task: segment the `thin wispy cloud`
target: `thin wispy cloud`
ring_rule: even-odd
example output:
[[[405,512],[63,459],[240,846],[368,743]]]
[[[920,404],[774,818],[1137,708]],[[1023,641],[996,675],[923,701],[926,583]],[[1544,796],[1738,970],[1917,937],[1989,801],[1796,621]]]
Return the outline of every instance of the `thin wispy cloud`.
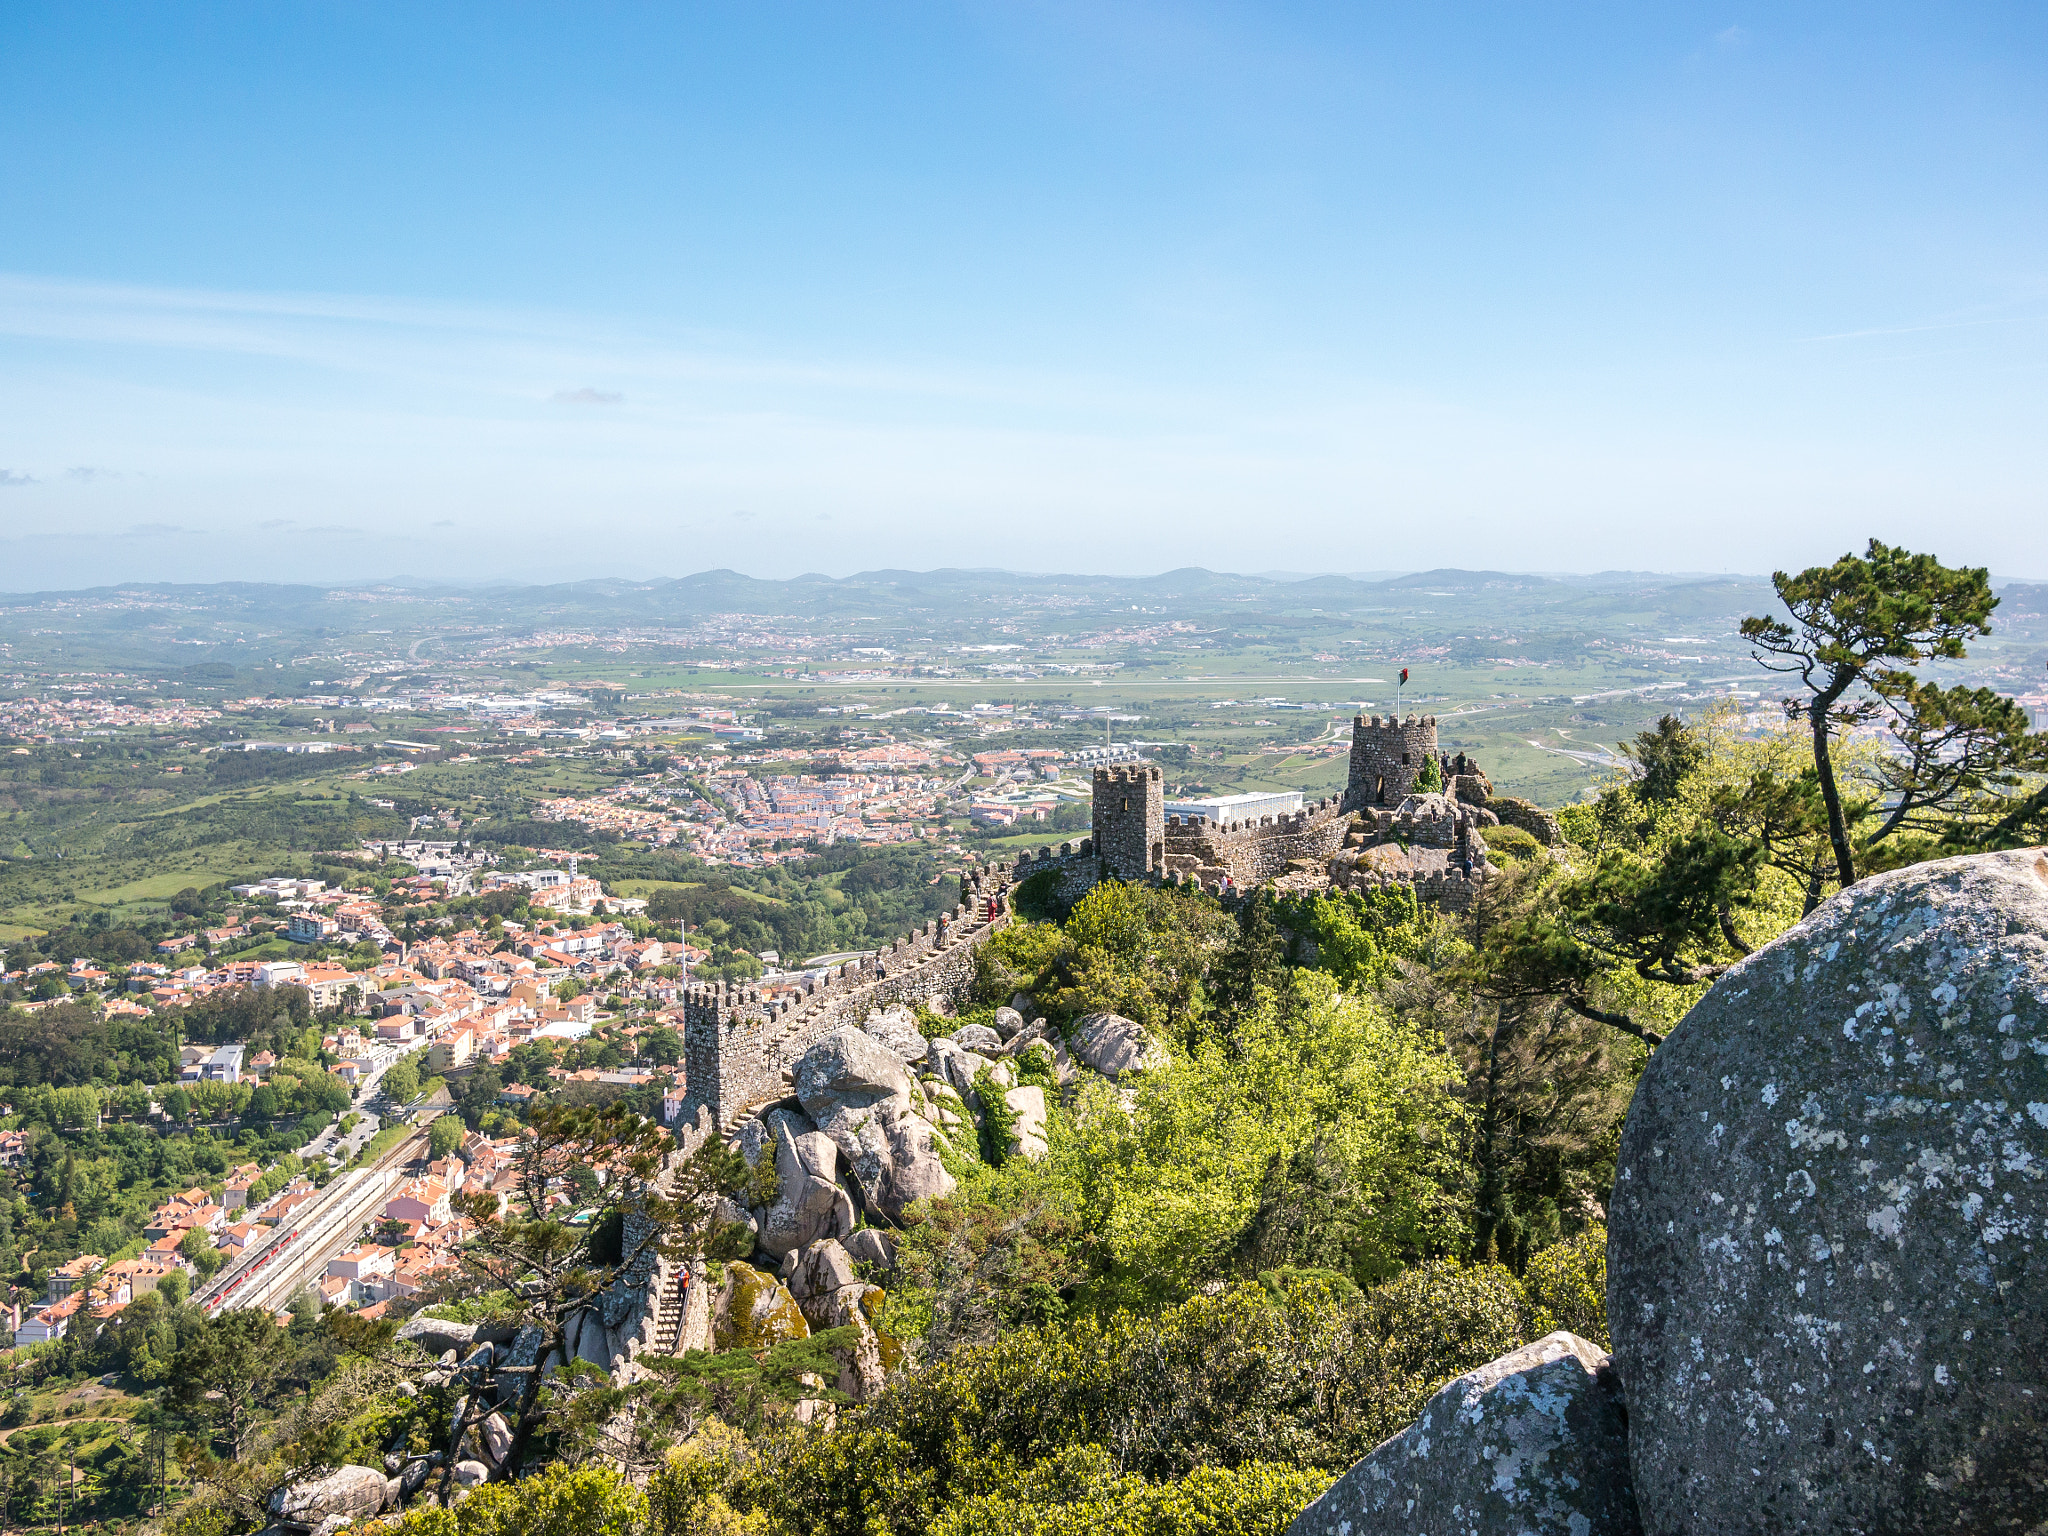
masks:
[[[1250,375],[1035,371],[956,359],[795,355],[774,343],[721,334],[712,345],[668,327],[554,312],[232,295],[0,276],[0,335],[36,338],[0,378],[0,414],[19,441],[50,442],[53,462],[80,465],[96,443],[120,443],[127,469],[90,489],[64,475],[32,495],[78,498],[66,534],[147,554],[112,577],[236,568],[298,580],[331,571],[341,545],[352,569],[371,573],[434,557],[464,509],[487,507],[496,539],[468,555],[481,574],[526,579],[559,575],[565,557],[602,574],[628,549],[647,568],[862,569],[891,547],[928,548],[943,527],[948,560],[991,565],[1043,563],[1046,549],[1086,548],[1105,569],[1155,570],[1258,529],[1260,537],[1344,563],[1366,537],[1388,565],[1434,561],[1440,536],[1481,540],[1492,562],[1539,565],[1559,538],[1611,543],[1617,529],[1655,545],[1636,564],[1723,565],[1731,538],[1781,561],[1826,555],[1858,530],[1817,529],[1796,557],[1775,548],[1785,517],[1827,493],[1852,512],[1952,493],[1953,469],[1898,453],[1794,445],[1784,424],[1676,426],[1620,396],[1576,407],[1533,396],[1460,394],[1301,365]],[[2009,527],[2011,486],[2033,483],[2019,461],[1987,471],[1981,518]],[[21,585],[51,584],[22,565],[45,530],[0,531],[0,561]],[[1813,368],[1867,371],[1866,349],[1815,347]],[[130,524],[160,521],[186,531],[145,544],[117,537]],[[1696,547],[1656,543],[1651,528],[1697,529]],[[0,484],[34,486],[27,468]]]
[[[1889,327],[1877,327],[1796,338],[1801,343],[1852,340],[2017,324],[2023,322],[2022,317],[2007,316],[1972,320]]]
[[[909,366],[870,358],[794,357],[766,343],[749,347],[728,337],[715,345],[598,316],[535,308],[519,310],[345,298],[112,285],[0,273],[0,336],[80,343],[91,347],[267,359],[377,382],[474,389],[503,400],[576,404],[621,404],[624,389],[533,387],[535,378],[597,374],[644,383],[643,397],[717,385],[777,391],[941,400],[1028,410],[1058,402],[1063,409],[1182,410],[1191,401],[1138,380],[1000,369]]]

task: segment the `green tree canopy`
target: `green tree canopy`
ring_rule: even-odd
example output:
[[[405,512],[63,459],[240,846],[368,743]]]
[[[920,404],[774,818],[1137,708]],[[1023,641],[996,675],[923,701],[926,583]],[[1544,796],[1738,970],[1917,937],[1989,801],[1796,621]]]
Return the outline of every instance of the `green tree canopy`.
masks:
[[[1766,667],[1798,677],[1806,691],[1786,704],[1806,717],[1840,885],[1851,885],[1858,878],[1849,822],[1832,757],[1831,738],[1838,730],[1879,717],[1886,697],[1911,702],[1913,679],[1904,669],[1929,659],[1961,659],[1968,639],[1990,633],[1990,614],[1997,605],[1985,568],[1946,568],[1932,555],[1918,554],[1871,539],[1863,557],[1847,553],[1831,565],[1812,567],[1793,575],[1774,573],[1773,584],[1792,621],[1766,616],[1747,617],[1740,626]]]

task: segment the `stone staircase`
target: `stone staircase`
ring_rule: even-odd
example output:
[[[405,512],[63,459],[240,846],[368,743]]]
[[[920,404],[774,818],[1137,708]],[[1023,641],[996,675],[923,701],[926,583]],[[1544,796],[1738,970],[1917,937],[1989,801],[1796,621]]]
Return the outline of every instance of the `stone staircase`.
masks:
[[[659,1355],[674,1355],[680,1347],[689,1279],[688,1265],[679,1263],[665,1264],[656,1278],[660,1291],[655,1312],[652,1352]]]

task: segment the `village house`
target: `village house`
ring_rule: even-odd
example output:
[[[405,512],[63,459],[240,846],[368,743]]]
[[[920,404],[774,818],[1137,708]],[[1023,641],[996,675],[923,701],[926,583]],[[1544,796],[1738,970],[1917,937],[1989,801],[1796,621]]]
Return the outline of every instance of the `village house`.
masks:
[[[449,1189],[438,1179],[426,1178],[409,1180],[397,1187],[383,1208],[382,1214],[389,1219],[437,1224],[449,1220]]]
[[[46,1302],[53,1304],[72,1294],[87,1277],[97,1274],[107,1263],[100,1255],[82,1254],[51,1272],[46,1281]]]
[[[226,1212],[235,1212],[247,1204],[250,1190],[261,1180],[262,1171],[255,1163],[246,1163],[228,1171],[224,1178],[221,1205]]]
[[[74,1294],[57,1303],[38,1309],[17,1327],[13,1336],[14,1346],[19,1347],[50,1342],[65,1335],[73,1319],[86,1299],[83,1295]]]

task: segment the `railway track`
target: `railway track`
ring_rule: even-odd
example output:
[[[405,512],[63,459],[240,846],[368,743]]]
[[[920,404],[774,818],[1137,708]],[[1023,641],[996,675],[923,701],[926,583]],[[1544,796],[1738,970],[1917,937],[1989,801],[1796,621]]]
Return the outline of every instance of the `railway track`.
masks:
[[[353,1243],[362,1227],[380,1211],[409,1163],[426,1152],[428,1135],[423,1126],[391,1146],[369,1166],[341,1174],[322,1190],[319,1199],[303,1208],[223,1269],[193,1300],[210,1314],[255,1307],[277,1310],[324,1274],[328,1260]]]

